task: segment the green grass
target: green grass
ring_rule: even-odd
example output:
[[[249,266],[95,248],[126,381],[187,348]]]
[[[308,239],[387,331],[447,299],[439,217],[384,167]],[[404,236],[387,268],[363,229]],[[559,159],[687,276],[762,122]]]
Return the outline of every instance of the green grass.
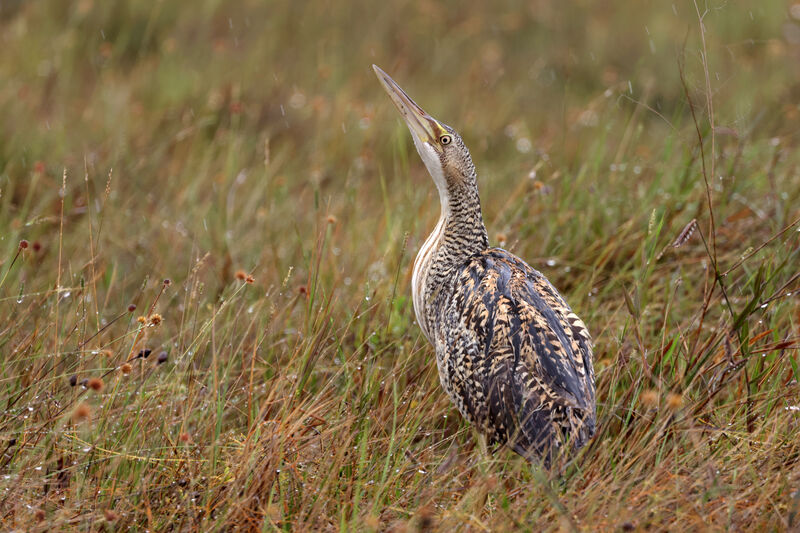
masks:
[[[800,525],[800,360],[799,105],[800,21],[791,18],[785,2],[703,4],[705,46],[693,2],[515,3],[420,3],[81,2],[3,2],[0,6],[0,401],[0,527],[5,530],[122,529],[395,530],[587,530],[641,529],[788,530]],[[461,131],[476,163],[489,236],[548,275],[595,336],[599,430],[575,460],[545,473],[505,449],[487,456],[440,388],[433,353],[414,322],[409,286],[414,255],[438,217],[438,198],[403,125],[371,71],[371,62],[383,67],[426,109]],[[694,218],[698,230],[678,246],[671,246]],[[239,270],[254,277],[254,284],[236,279]]]

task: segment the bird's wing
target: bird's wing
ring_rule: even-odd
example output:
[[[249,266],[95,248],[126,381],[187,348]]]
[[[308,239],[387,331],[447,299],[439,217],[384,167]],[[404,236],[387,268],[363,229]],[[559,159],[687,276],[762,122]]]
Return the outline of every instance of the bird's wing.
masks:
[[[444,321],[455,325],[443,341],[470,364],[451,363],[456,393],[462,396],[462,411],[490,432],[498,431],[495,440],[518,441],[522,449],[541,448],[533,439],[540,441],[551,439],[553,425],[575,429],[581,442],[593,433],[595,400],[591,339],[585,325],[572,311],[561,296],[541,274],[508,252],[498,249],[491,249],[473,257],[459,271],[453,299]],[[526,433],[514,438],[513,431]]]

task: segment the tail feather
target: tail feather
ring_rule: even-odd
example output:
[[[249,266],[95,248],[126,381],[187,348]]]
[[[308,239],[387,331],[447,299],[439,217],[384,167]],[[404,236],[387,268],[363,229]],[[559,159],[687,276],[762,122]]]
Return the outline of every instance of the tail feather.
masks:
[[[540,461],[548,468],[553,460],[566,445],[573,451],[582,448],[595,433],[595,413],[563,406],[544,406],[540,405],[526,412],[525,418],[519,421],[516,432],[509,438],[508,446],[516,452],[530,461]]]

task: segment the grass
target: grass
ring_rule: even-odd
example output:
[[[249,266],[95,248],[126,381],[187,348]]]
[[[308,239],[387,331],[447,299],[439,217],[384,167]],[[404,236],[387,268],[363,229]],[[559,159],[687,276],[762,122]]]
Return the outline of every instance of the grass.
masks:
[[[3,2],[0,9],[0,291],[0,523],[3,529],[294,530],[669,530],[791,530],[800,524],[799,246],[798,58],[800,25],[783,2],[766,1],[750,8],[734,3],[511,3],[506,11],[484,4],[434,3],[82,2],[70,3]],[[592,443],[559,470],[545,473],[504,449],[487,456],[439,387],[433,354],[414,322],[409,283],[414,255],[438,216],[438,199],[403,125],[370,70],[373,62],[384,68],[427,109],[461,131],[475,158],[490,237],[547,274],[587,324],[595,339],[599,429]]]

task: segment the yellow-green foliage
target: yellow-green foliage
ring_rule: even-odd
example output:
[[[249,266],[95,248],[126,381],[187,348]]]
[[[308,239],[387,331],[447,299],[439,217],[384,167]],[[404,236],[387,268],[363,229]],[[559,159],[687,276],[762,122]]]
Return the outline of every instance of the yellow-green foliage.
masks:
[[[128,1],[16,2],[0,1],[0,530],[195,529],[451,530],[788,529],[800,527],[800,392],[798,384],[800,141],[800,8],[787,0],[686,2],[386,2]],[[432,352],[414,322],[409,288],[412,259],[438,216],[438,198],[405,128],[371,71],[372,62],[384,68],[425,108],[461,132],[476,161],[489,237],[545,272],[584,320],[595,337],[599,433],[587,448],[552,472],[543,472],[504,449],[487,454],[440,389]]]

